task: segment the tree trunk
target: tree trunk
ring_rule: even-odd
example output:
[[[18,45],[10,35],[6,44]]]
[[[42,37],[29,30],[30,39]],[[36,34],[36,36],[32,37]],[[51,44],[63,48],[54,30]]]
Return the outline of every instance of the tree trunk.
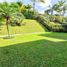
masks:
[[[8,18],[6,18],[6,25],[8,36],[9,37],[10,37],[9,30]]]
[[[62,16],[64,16],[65,12],[65,10],[63,10],[63,12]]]
[[[33,2],[33,11],[35,14],[35,2]]]
[[[53,9],[51,9],[51,15],[53,15]]]

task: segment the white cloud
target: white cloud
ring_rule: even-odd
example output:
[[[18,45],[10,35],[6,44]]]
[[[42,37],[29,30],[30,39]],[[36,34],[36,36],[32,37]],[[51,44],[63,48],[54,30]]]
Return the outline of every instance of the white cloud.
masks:
[[[42,2],[36,3],[36,8],[39,12],[40,13],[44,13],[44,10],[48,8],[49,5],[51,5],[51,0],[45,0],[45,3],[40,3]]]
[[[0,2],[4,2],[5,1],[10,2],[14,2],[19,0],[0,0]]]
[[[45,0],[45,3],[43,3],[39,2],[39,5],[43,7],[50,5],[51,5],[50,1],[51,3],[51,0]]]

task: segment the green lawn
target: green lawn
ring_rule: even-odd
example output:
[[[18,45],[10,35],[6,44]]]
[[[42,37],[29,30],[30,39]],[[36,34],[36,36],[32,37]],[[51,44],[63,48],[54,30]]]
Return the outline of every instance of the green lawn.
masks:
[[[10,34],[20,34],[27,33],[40,32],[44,32],[46,30],[44,29],[43,28],[36,20],[24,19],[22,23],[22,26],[9,26]],[[2,26],[0,27],[1,31],[0,29],[0,35],[6,35],[7,33],[6,26]]]
[[[6,39],[0,38],[0,67],[67,67],[67,34],[65,33],[59,33],[45,32],[46,33],[33,34],[29,34],[14,36],[14,38],[10,39]]]

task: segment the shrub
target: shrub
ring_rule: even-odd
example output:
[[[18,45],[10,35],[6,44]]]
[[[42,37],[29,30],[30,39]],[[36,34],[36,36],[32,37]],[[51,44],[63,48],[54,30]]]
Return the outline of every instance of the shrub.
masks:
[[[21,26],[22,24],[23,19],[24,19],[26,18],[22,15],[24,14],[19,13],[15,13],[15,15],[14,13],[10,20],[11,27],[12,26]]]
[[[66,25],[67,23],[67,17],[64,17],[65,21]]]
[[[33,11],[27,11],[23,12],[23,15],[28,19],[33,19]]]
[[[50,15],[50,21],[52,22],[61,23],[62,25],[64,18],[61,16],[52,15],[51,17]]]
[[[27,19],[34,19],[38,14],[39,13],[35,11],[35,14],[33,10],[23,10],[22,13],[26,18]]]
[[[40,15],[35,19],[38,21],[45,27],[50,31],[59,32],[67,32],[67,25],[66,24],[64,25],[59,23],[51,22],[48,20],[50,19],[41,15]]]
[[[48,25],[49,21],[48,18],[41,15],[38,15],[36,18],[36,20],[44,26],[50,31],[50,29]]]

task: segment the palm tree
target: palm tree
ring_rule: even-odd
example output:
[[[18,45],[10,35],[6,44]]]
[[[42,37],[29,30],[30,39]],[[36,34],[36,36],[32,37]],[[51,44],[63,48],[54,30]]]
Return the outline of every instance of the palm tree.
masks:
[[[17,2],[12,2],[9,6],[11,7],[9,8],[14,8],[15,11],[18,11],[19,7],[20,7]]]
[[[33,3],[33,11],[35,11],[35,4],[36,0],[31,0]]]
[[[1,17],[3,17],[6,21],[6,26],[8,35],[8,39],[10,37],[9,30],[9,21],[11,16],[13,12],[15,12],[14,8],[10,8],[10,5],[6,2],[2,3],[2,6],[0,8],[0,13]]]
[[[56,11],[61,15],[62,11],[64,13],[62,14],[64,17],[65,12],[67,9],[67,5],[65,4],[66,2],[66,0],[62,0],[58,1],[58,2],[55,7],[56,7],[55,10]]]
[[[56,4],[55,4],[51,6],[49,4],[48,8],[49,6],[49,9],[45,10],[45,13],[49,14],[49,12],[52,16],[53,14],[53,10],[54,12],[57,8]]]
[[[67,10],[67,4],[65,4],[62,9],[63,13],[62,16],[64,16],[64,15]]]
[[[67,6],[65,4],[66,1],[65,0],[61,1],[63,0],[59,1],[58,2],[58,3],[52,5],[52,6],[53,7],[49,6],[49,9],[44,12],[49,13],[50,11],[52,16],[53,15],[53,11],[55,11],[59,13],[61,15],[62,10],[63,11],[63,15],[64,15],[66,10],[67,10]]]

